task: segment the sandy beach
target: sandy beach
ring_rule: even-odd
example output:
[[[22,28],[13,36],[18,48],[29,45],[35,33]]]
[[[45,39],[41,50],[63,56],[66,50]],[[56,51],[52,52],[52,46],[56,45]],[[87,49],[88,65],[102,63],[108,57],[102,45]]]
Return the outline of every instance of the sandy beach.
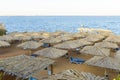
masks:
[[[39,50],[40,51],[44,49],[48,48],[48,51],[44,52],[46,51],[41,52],[43,53],[47,55],[48,55],[49,62],[50,61],[54,60],[54,63],[50,63],[53,65],[52,75],[54,75],[61,72],[65,70],[70,70],[68,69],[76,70],[80,72],[86,72],[91,73],[97,75],[95,76],[105,77],[105,72],[108,74],[109,80],[112,80],[117,77],[119,71],[113,69],[120,68],[118,59],[115,58],[115,53],[119,51],[120,45],[120,40],[119,42],[120,37],[113,34],[110,30],[92,29],[84,28],[80,28],[80,32],[78,33],[69,33],[62,31],[55,32],[51,33],[45,32],[38,32],[40,33],[35,32],[15,33],[17,32],[13,33],[7,35],[1,36],[0,53],[0,58],[1,60],[7,58],[13,57],[21,55],[27,55],[27,60],[24,61],[27,61],[28,63],[28,59],[32,58],[31,55],[32,54]],[[99,67],[91,65],[88,65],[86,62],[87,61],[93,58],[95,57],[93,56],[106,57],[105,61],[100,62],[98,66],[103,64],[106,65],[107,68]],[[33,75],[31,75],[39,80],[43,80],[49,78],[47,70],[43,70],[38,72]],[[83,63],[81,64],[71,63],[70,61],[70,57],[76,58],[80,58],[84,60],[86,61]],[[1,79],[4,80],[15,80],[15,76],[12,76],[7,74]],[[36,63],[33,60],[36,59],[35,61],[39,61],[38,62],[38,63],[43,65],[44,62],[39,63],[41,62],[37,59],[36,58],[33,59],[31,59],[35,66]],[[30,61],[29,63],[29,67],[33,67],[28,70],[23,67],[22,68],[26,70],[31,71],[34,67]],[[39,60],[41,58],[43,59],[45,56],[44,54],[44,57],[40,55],[39,56],[40,52],[38,52],[38,56]],[[17,68],[12,65],[10,65],[11,68],[19,71]],[[67,53],[69,57],[66,57],[65,54]],[[61,56],[61,52],[66,52],[63,54]],[[49,44],[47,47],[45,45],[46,43]],[[20,65],[18,61],[16,65]],[[113,61],[115,61],[116,59],[115,66]],[[43,69],[47,67],[49,66],[44,67],[42,66]],[[57,51],[57,48],[59,53],[55,52]],[[116,52],[115,49],[118,49]],[[24,60],[23,62],[21,61],[23,65]],[[118,65],[116,68],[116,64]],[[108,69],[108,68],[112,68],[112,69]],[[22,79],[18,79],[16,80],[20,80]],[[51,57],[54,56],[54,58]],[[95,61],[94,59],[93,63]],[[50,65],[48,62],[47,65],[49,64]],[[9,43],[6,42],[8,41]],[[45,53],[50,53],[48,54]],[[24,77],[27,78],[29,77]]]
[[[55,62],[53,65],[53,74],[59,73],[60,72],[64,70],[70,69],[74,69],[80,71],[89,72],[95,74],[95,75],[104,76],[104,75],[105,69],[109,75],[110,80],[111,80],[117,76],[118,72],[117,72],[114,70],[102,68],[100,67],[90,66],[86,64],[78,64],[70,63],[70,60],[68,58],[64,57],[59,57],[61,58],[55,59],[54,58]],[[23,54],[28,55],[29,55],[29,50],[24,50],[20,48],[17,48],[16,45],[20,44],[18,43],[16,44],[12,44],[11,47],[1,48],[0,49],[0,58],[6,58],[15,56]],[[80,54],[82,53],[76,54],[75,52],[69,51],[69,55],[73,57],[76,57],[81,58],[87,60],[93,57],[92,55]],[[39,72],[33,76],[38,77],[39,77],[39,80],[46,79],[48,77],[47,72],[48,71],[44,70],[40,72]],[[38,48],[37,50],[33,50],[32,53],[33,53],[38,50],[42,49],[43,48]],[[40,74],[41,76],[41,77],[39,76]],[[10,79],[12,80],[12,78]]]

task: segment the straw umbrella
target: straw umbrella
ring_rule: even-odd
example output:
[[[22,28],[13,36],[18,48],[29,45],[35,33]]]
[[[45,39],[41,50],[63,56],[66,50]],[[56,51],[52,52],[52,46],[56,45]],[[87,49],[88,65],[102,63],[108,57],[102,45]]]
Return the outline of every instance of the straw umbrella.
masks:
[[[26,35],[23,33],[19,34],[17,34],[13,36],[13,40],[15,40],[22,41],[22,42],[27,40],[31,40],[32,38],[31,37]]]
[[[75,49],[79,47],[80,47],[80,45],[75,43],[76,42],[70,41],[66,41],[68,42],[64,42],[60,44],[54,45],[53,47],[65,49]]]
[[[91,34],[100,34],[104,36],[108,36],[113,34],[114,33],[110,30],[99,29],[89,28],[79,28],[77,29],[81,31],[79,32],[85,32]]]
[[[37,39],[45,39],[49,37],[49,34],[46,33],[42,34],[44,33],[33,32],[35,33],[31,33],[30,36],[33,37],[31,38],[36,40]]]
[[[113,69],[118,70],[120,70],[120,65],[118,60],[114,58],[110,57],[102,56],[95,56],[89,60],[88,59],[85,63],[89,65],[97,66],[105,68]]]
[[[95,46],[106,48],[110,48],[113,49],[118,48],[120,47],[116,44],[111,42],[102,41],[104,42],[95,43],[94,47]]]
[[[4,41],[0,41],[0,47],[7,47],[11,45],[9,43]]]
[[[18,47],[22,47],[24,49],[35,49],[43,45],[43,43],[41,43],[41,44],[35,41],[29,41],[22,43],[17,46]]]
[[[81,47],[87,46],[88,45],[92,45],[93,43],[85,40],[83,39],[79,39],[71,41],[74,42],[80,46]]]
[[[11,42],[13,39],[13,37],[9,35],[2,35],[4,36],[0,36],[0,40],[3,41]]]
[[[108,36],[113,35],[113,32],[110,30],[98,29],[94,30],[96,29],[92,30],[95,31],[93,30],[98,31],[96,32],[102,35],[107,37]]]
[[[85,38],[87,36],[83,33],[74,33],[73,36],[75,38]]]
[[[114,57],[119,60],[117,61],[120,61],[120,50],[119,50],[115,53]]]
[[[80,53],[88,54],[95,55],[105,56],[109,56],[110,52],[110,49],[104,48],[93,46],[85,46],[81,51],[80,49]]]
[[[61,40],[61,41],[65,41],[75,39],[71,36],[62,35],[62,36],[55,37],[57,38]]]
[[[57,31],[55,32],[54,32],[50,34],[52,36],[50,37],[55,37],[66,34],[68,32],[61,31]]]
[[[30,49],[30,51],[29,51],[31,55],[31,50],[33,49],[37,49],[39,47],[43,45],[43,43],[39,43],[35,41],[29,41],[22,43],[16,46],[19,47],[20,47],[24,49]]]
[[[17,76],[18,77],[25,79],[29,78],[30,76],[38,72],[39,71],[43,70],[50,65],[54,63],[54,60],[53,60],[46,58],[36,58],[24,55],[20,55],[18,56],[13,57],[2,59],[4,60],[0,60],[0,70],[2,70],[6,72],[7,73],[9,73]]]
[[[67,50],[63,50],[54,48],[50,47],[52,48],[45,48],[41,50],[35,52],[34,54],[46,57],[51,58],[58,58],[64,55],[68,52]]]
[[[91,73],[85,72],[80,72],[76,70],[68,69],[70,70],[65,70],[54,75],[49,77],[47,80],[59,80],[57,79],[64,80],[64,79],[67,80],[101,80],[105,78],[98,76],[97,76]]]
[[[47,43],[52,44],[53,43],[57,43],[61,42],[61,40],[57,38],[51,38],[53,37],[47,39],[43,39],[42,41],[43,43]]]
[[[106,37],[99,34],[94,34],[90,35],[92,34],[88,35],[85,39],[84,37],[84,40],[92,42],[96,42],[104,39]]]
[[[106,41],[116,43],[120,43],[120,36],[117,36],[114,35],[110,36],[103,41]]]

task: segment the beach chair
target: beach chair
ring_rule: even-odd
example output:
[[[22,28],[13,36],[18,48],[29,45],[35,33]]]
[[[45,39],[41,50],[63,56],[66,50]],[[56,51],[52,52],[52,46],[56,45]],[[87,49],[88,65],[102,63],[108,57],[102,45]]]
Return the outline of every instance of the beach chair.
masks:
[[[34,57],[38,57],[38,55],[36,54],[31,54],[30,56]]]
[[[76,58],[70,57],[70,62],[72,63],[81,64],[85,62],[85,60],[78,58]]]
[[[33,77],[30,77],[30,80],[39,80]]]
[[[44,42],[43,47],[50,47],[50,44],[46,43],[45,44]]]
[[[120,50],[120,48],[115,48],[114,51],[116,51]]]

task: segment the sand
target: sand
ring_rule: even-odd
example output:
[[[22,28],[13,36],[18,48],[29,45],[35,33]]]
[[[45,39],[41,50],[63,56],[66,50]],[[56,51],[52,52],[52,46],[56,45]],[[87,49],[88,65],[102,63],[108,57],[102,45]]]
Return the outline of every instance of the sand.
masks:
[[[95,75],[104,76],[105,68],[97,67],[93,66],[89,66],[86,64],[78,64],[70,63],[69,59],[65,57],[61,57],[57,59],[55,59],[54,58],[55,62],[53,65],[53,74],[59,73],[60,72],[64,70],[71,69],[76,69],[74,70],[89,72],[95,74]],[[19,44],[18,43],[16,44],[12,44],[12,45],[11,47],[1,48],[0,49],[0,58],[5,58],[19,55],[23,54],[27,55],[31,55],[29,54],[29,50],[24,50],[20,48],[18,48],[15,46]],[[94,56],[82,54],[81,53],[77,54],[74,52],[70,51],[69,54],[69,55],[73,57],[77,57],[87,60],[93,57]],[[44,79],[48,77],[47,72],[48,71],[44,70],[40,72],[39,72],[33,76],[38,77],[39,77],[39,80],[40,80]],[[110,80],[111,80],[117,76],[118,72],[114,70],[106,69],[107,73],[109,74]],[[38,50],[42,49],[42,47],[36,50],[32,50],[32,54],[33,53]]]

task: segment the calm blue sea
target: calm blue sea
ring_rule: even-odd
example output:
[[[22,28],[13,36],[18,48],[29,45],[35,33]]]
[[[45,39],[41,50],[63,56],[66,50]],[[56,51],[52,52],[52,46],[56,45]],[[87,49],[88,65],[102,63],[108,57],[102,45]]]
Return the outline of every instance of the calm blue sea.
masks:
[[[8,32],[12,32],[17,31],[21,32],[30,31],[28,32],[34,31],[38,32],[39,31],[44,31],[53,32],[57,30],[62,30],[70,32],[75,32],[79,31],[76,29],[81,27],[90,28],[99,28],[112,30],[114,33],[119,34],[120,34],[120,16],[0,16],[0,23],[4,23],[6,26]]]

